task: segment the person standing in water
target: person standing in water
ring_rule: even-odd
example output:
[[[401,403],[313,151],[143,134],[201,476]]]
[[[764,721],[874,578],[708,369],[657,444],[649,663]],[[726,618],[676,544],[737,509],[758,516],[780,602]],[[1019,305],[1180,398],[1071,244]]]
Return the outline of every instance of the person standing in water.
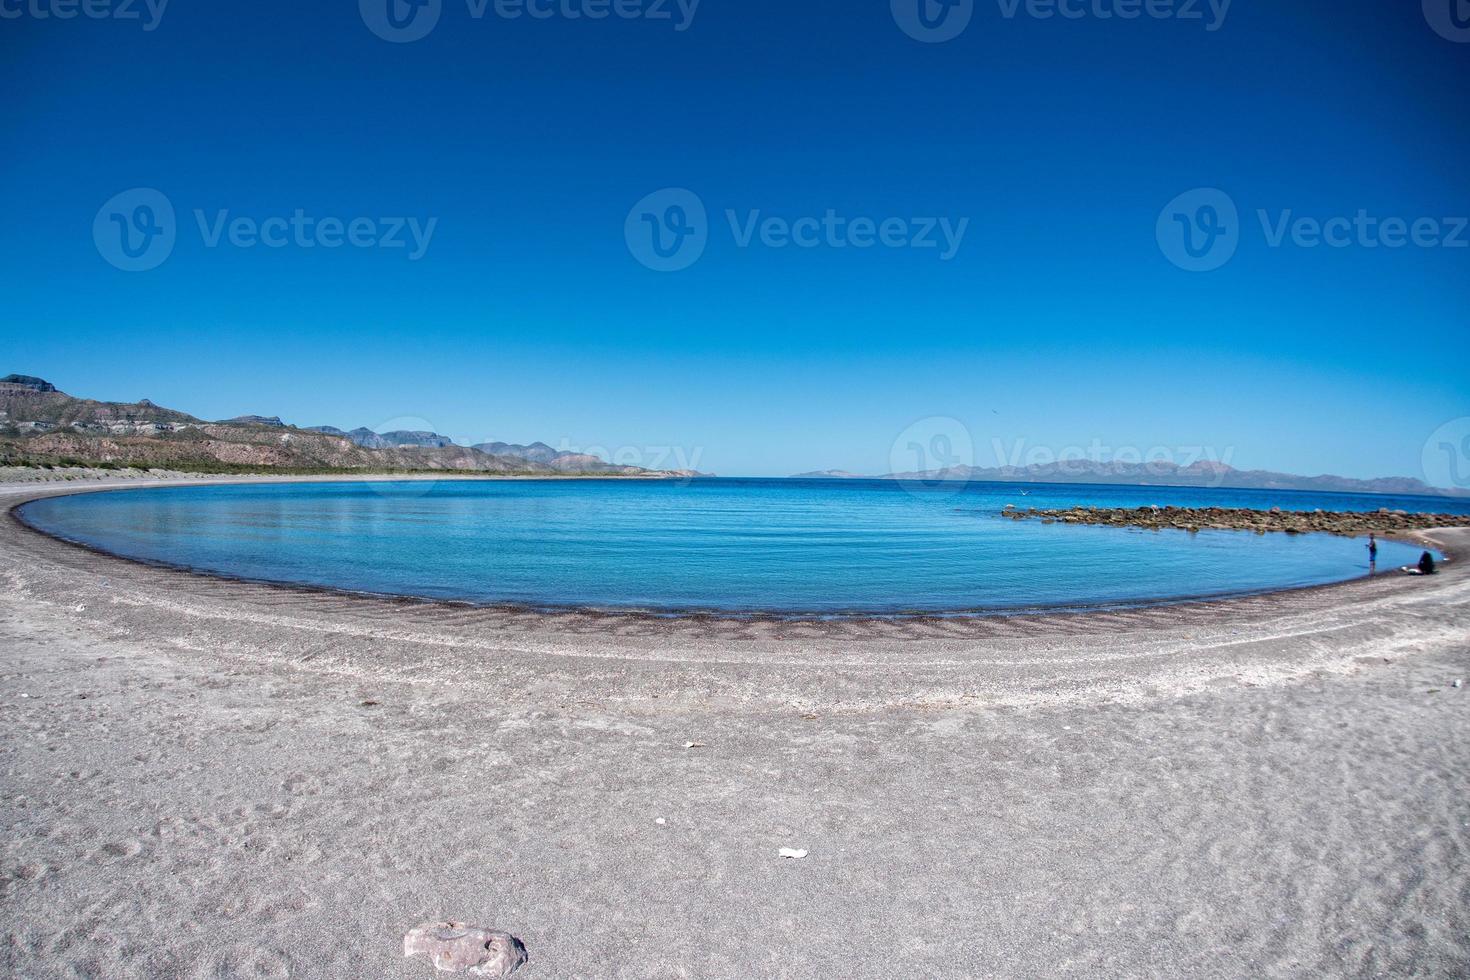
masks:
[[[1370,565],[1375,565],[1378,551],[1378,547],[1376,539],[1376,534],[1370,533],[1369,540],[1367,545],[1370,561]]]

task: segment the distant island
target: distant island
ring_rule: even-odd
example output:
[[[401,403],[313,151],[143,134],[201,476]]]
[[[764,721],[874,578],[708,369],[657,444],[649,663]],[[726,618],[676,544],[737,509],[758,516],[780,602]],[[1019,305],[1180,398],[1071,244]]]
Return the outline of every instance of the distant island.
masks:
[[[541,442],[524,445],[496,442],[461,447],[438,433],[419,431],[376,432],[366,428],[344,430],[333,426],[295,427],[274,416],[248,415],[212,422],[141,399],[136,402],[110,402],[72,397],[44,379],[15,373],[0,379],[0,465],[156,468],[201,473],[235,473],[269,471],[300,473],[352,472],[397,473],[453,471],[471,474],[679,478],[703,475],[691,470],[666,471],[609,463],[594,455],[561,451]]]
[[[877,477],[867,477],[844,470],[824,470],[793,475],[792,479],[873,479]]]
[[[1018,483],[1085,484],[1284,490],[1459,497],[1468,496],[1467,491],[1435,488],[1416,478],[1400,477],[1357,479],[1332,475],[1302,476],[1262,470],[1239,470],[1218,462],[1198,462],[1184,467],[1170,462],[1127,463],[1099,461],[1082,459],[1026,466],[981,467],[959,466],[934,471],[862,476],[838,469],[796,474],[799,479],[870,479],[935,482],[942,481]]]

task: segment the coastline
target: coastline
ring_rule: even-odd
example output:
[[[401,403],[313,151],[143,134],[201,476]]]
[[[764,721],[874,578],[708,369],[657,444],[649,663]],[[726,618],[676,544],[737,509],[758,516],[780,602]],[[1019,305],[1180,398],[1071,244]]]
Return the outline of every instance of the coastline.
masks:
[[[682,608],[654,609],[473,601],[406,594],[365,592],[323,585],[245,577],[164,562],[121,556],[92,545],[53,534],[28,522],[19,512],[27,503],[44,498],[117,490],[187,486],[396,481],[396,476],[360,475],[346,482],[335,476],[309,475],[282,475],[241,478],[232,476],[198,476],[156,479],[142,478],[86,484],[67,483],[62,489],[47,483],[0,484],[0,509],[10,521],[35,534],[102,557],[227,582],[270,587],[312,595],[333,595],[451,609],[472,608],[517,615],[612,617],[659,621],[730,622],[849,623],[959,622],[996,617],[1086,616],[1099,613],[1162,608],[1186,609],[1193,606],[1275,595],[1301,594],[1359,583],[1381,582],[1396,577],[1396,568],[1331,582],[1281,588],[1250,589],[1212,594],[1186,595],[1108,603],[1025,607],[992,607],[946,610],[841,611],[823,612]],[[1401,528],[1378,531],[1380,537],[1438,551],[1445,562],[1453,562],[1461,547],[1454,534],[1460,527],[1449,525],[1441,527]],[[540,480],[537,476],[470,476],[472,480]],[[418,480],[436,482],[460,479],[426,474]],[[1025,512],[1005,511],[1001,516],[1039,516]],[[1435,532],[1451,532],[1449,539]]]
[[[107,471],[92,467],[59,467],[61,471],[72,474],[54,478],[49,477],[18,481],[0,480],[0,488],[28,486],[53,486],[59,484],[97,489],[118,489],[141,486],[317,482],[357,482],[544,481],[581,481],[585,480],[678,482],[710,477],[662,472],[643,474],[555,473],[502,473],[447,469],[438,471],[386,472],[345,471],[310,473],[194,473],[182,471],[128,468],[121,471],[129,475],[112,478]],[[0,470],[36,470],[36,467],[0,467]],[[99,482],[109,484],[105,487],[92,485]]]
[[[50,536],[25,524],[13,510],[24,502],[42,497],[118,489],[105,483],[86,487],[0,486],[0,506],[10,519],[0,522],[0,548],[68,580],[72,576],[135,588],[144,606],[157,605],[158,596],[176,597],[166,605],[198,610],[209,619],[230,608],[229,618],[238,619],[252,606],[326,623],[398,621],[407,635],[473,656],[475,649],[497,649],[465,636],[537,639],[537,648],[561,657],[618,655],[586,652],[587,637],[634,637],[643,645],[678,648],[677,661],[694,665],[726,662],[732,640],[756,655],[749,662],[779,662],[826,647],[883,651],[872,663],[845,655],[829,663],[873,668],[890,661],[895,650],[944,651],[940,658],[896,663],[962,669],[968,658],[955,655],[968,646],[976,658],[969,666],[992,663],[994,649],[1025,648],[1032,640],[1071,644],[1094,692],[1119,697],[1139,680],[1126,671],[1090,673],[1097,664],[1131,662],[1116,649],[1133,643],[1148,651],[1141,659],[1157,659],[1160,645],[1169,652],[1162,660],[1181,672],[1172,678],[1150,678],[1172,691],[1186,677],[1215,679],[1202,652],[1227,635],[1227,650],[1253,642],[1241,627],[1251,626],[1273,651],[1278,637],[1345,631],[1354,621],[1368,626],[1441,593],[1470,600],[1470,571],[1451,559],[1433,579],[1389,573],[1321,585],[1227,597],[1076,611],[1048,611],[1010,615],[936,615],[802,618],[773,615],[669,614],[581,609],[545,610],[515,605],[493,605],[349,592],[313,586],[259,582],[137,561]],[[1327,656],[1300,663],[1276,654],[1253,664],[1262,683],[1325,669],[1349,669],[1357,644],[1326,648]],[[1452,557],[1470,548],[1470,527],[1418,532],[1407,538]],[[1017,700],[1017,690],[995,684],[987,693],[1007,703],[1043,703],[1060,691],[1031,692]],[[271,482],[316,481],[315,477],[276,477]],[[868,678],[876,693],[888,678]],[[1006,666],[1021,667],[1026,659],[1015,655]],[[220,477],[206,483],[236,483],[236,478]]]
[[[1449,684],[1470,674],[1470,573],[1456,561],[1432,579],[1398,576],[1180,606],[960,620],[804,622],[525,612],[305,591],[188,574],[87,551],[0,520],[0,660],[9,696],[0,701],[1,893],[10,907],[0,963],[11,975],[435,977],[431,967],[402,958],[401,935],[420,921],[453,917],[517,934],[531,958],[518,977],[1128,975],[1464,974],[1470,967],[1470,905],[1461,856],[1470,852],[1470,776],[1452,748],[1470,739],[1470,689]],[[1434,532],[1435,543],[1456,555],[1470,545],[1470,530]],[[30,486],[0,488],[0,507],[47,488]],[[778,847],[807,849],[804,860],[781,860]]]

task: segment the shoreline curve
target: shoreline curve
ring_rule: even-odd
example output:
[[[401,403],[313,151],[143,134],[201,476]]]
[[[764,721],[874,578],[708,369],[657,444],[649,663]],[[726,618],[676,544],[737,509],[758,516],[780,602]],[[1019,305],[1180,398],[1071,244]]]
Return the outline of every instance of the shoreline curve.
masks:
[[[838,623],[897,623],[935,621],[949,622],[1012,617],[1084,616],[1110,612],[1187,607],[1268,596],[1301,594],[1390,579],[1396,569],[1317,584],[1236,590],[1124,601],[1008,607],[979,607],[944,610],[866,610],[820,611],[752,609],[712,609],[672,607],[607,607],[581,603],[532,603],[502,600],[484,601],[349,589],[328,585],[243,576],[153,559],[131,557],[47,531],[26,519],[21,512],[28,503],[49,498],[140,489],[226,485],[399,481],[399,477],[312,475],[308,476],[208,477],[180,480],[136,480],[103,485],[52,487],[44,484],[0,486],[0,506],[10,520],[30,533],[101,557],[190,576],[293,591],[308,595],[342,596],[451,609],[480,609],[496,612],[554,617],[572,615],[660,621],[786,622],[795,624]],[[1459,542],[1447,543],[1435,537],[1436,532],[1458,530],[1452,527],[1393,533],[1380,532],[1378,537],[1435,550],[1452,562]],[[454,477],[418,476],[418,482],[446,482]]]
[[[10,520],[0,521],[0,581],[34,616],[216,664],[270,664],[276,669],[340,675],[361,684],[397,680],[415,684],[454,678],[456,686],[489,693],[507,684],[545,691],[554,702],[592,689],[619,703],[661,711],[708,711],[713,703],[746,712],[804,710],[861,711],[897,706],[922,708],[1037,707],[1146,700],[1229,686],[1262,686],[1333,674],[1349,674],[1417,654],[1463,648],[1470,615],[1470,572],[1452,560],[1433,578],[1394,575],[1250,596],[1126,609],[984,617],[799,621],[512,610],[252,583],[157,567],[71,545]],[[1453,555],[1470,547],[1470,527],[1426,533],[1420,540]],[[45,487],[0,487],[0,510],[47,493]]]

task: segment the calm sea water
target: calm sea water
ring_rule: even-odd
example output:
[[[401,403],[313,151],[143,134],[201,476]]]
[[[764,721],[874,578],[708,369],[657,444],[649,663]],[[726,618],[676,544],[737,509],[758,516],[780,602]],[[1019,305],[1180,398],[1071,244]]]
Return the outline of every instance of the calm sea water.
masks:
[[[616,481],[468,481],[300,484],[137,489],[55,498],[26,504],[22,517],[42,530],[123,556],[241,578],[389,594],[547,607],[824,614],[989,611],[1138,603],[1321,584],[1369,574],[1363,540],[1314,535],[1292,536],[1219,531],[1159,532],[1016,522],[998,516],[1008,502],[1021,507],[1179,505],[1375,510],[1381,507],[1470,513],[1470,500],[1235,490],[995,484],[923,489],[887,481],[710,480],[684,482]],[[1416,562],[1420,549],[1387,541],[1381,543],[1379,570]]]

